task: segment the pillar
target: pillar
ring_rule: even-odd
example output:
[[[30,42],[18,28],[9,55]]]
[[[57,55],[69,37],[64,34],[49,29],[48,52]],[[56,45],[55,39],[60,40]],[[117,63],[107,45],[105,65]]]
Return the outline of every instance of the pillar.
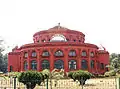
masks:
[[[64,71],[67,72],[69,71],[68,64],[68,50],[66,48],[64,51],[63,49],[64,56],[63,61],[64,59]]]
[[[81,50],[77,49],[76,51],[77,61],[77,70],[80,70],[81,68]]]
[[[90,64],[91,58],[90,53],[90,49],[88,49],[87,54],[88,58],[87,56],[88,60],[88,71],[91,72],[91,68]]]
[[[40,71],[40,53],[39,48],[37,51],[36,49],[37,57],[37,71]]]
[[[54,54],[55,50],[53,49],[49,49],[50,57],[49,61],[50,59],[50,70],[51,72],[54,68],[54,58],[55,60]]]
[[[32,69],[31,68],[30,57],[31,59],[32,51],[30,50],[28,50],[28,56],[27,60],[28,64],[28,70]]]

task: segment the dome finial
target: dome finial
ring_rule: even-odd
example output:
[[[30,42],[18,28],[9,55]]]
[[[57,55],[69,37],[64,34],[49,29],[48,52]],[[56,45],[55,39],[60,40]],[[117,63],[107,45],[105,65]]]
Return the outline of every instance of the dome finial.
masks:
[[[60,26],[60,22],[59,21],[58,26]]]
[[[58,30],[60,27],[60,23],[58,23]]]

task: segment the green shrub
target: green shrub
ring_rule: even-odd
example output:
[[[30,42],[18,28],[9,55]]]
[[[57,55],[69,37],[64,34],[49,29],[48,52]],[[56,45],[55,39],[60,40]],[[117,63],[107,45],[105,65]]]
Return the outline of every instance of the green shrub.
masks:
[[[92,74],[87,71],[79,70],[78,71],[70,72],[68,73],[68,77],[72,78],[74,81],[78,80],[81,86],[82,83],[84,85],[86,80],[91,78]]]
[[[116,74],[117,73],[113,70],[111,70],[107,72],[103,75],[106,77],[115,76]]]
[[[41,72],[33,71],[28,71],[20,73],[20,75],[18,77],[18,81],[24,83],[22,84],[26,85],[27,89],[35,89],[33,88],[37,85],[36,84],[40,85],[43,80],[44,82],[44,77],[42,73]]]

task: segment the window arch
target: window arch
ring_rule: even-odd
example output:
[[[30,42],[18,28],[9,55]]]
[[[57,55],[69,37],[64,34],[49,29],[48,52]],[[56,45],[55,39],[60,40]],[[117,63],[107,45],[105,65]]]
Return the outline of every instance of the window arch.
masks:
[[[83,59],[81,62],[81,68],[83,69],[87,69],[88,68],[87,61],[88,60]]]
[[[37,64],[36,60],[32,60],[31,63],[31,69],[33,70],[37,70]]]
[[[37,55],[35,51],[32,52],[32,57],[36,57]]]
[[[28,70],[28,64],[26,60],[24,63],[24,70]]]
[[[63,60],[59,60],[61,59],[57,60],[56,60],[54,64],[54,68],[59,69],[64,69],[64,64]]]
[[[64,55],[62,51],[61,50],[57,50],[59,51],[56,51],[54,55],[57,56],[63,56]]]
[[[76,51],[75,50],[71,50],[69,53],[69,56],[76,56]]]
[[[26,58],[28,57],[28,53],[26,51],[24,54],[25,59]]]
[[[43,60],[41,63],[42,70],[43,69],[49,69],[50,68],[50,64],[48,60]]]
[[[90,55],[92,57],[94,57],[94,52],[91,52]]]
[[[82,51],[82,56],[84,57],[88,56],[87,55],[86,51]]]
[[[94,60],[91,60],[90,62],[91,68],[95,68],[94,67],[95,63],[94,65]]]
[[[69,63],[69,69],[72,70],[76,69],[76,61],[74,60],[70,60]]]
[[[48,57],[49,56],[49,52],[47,51],[43,51],[42,56],[44,57]]]

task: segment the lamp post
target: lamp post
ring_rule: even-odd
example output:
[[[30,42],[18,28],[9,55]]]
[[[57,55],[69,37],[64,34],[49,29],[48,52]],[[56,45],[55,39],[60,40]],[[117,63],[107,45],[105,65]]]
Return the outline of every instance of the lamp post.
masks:
[[[47,85],[46,89],[48,89],[48,79],[47,77],[47,82],[46,87]]]
[[[18,77],[14,76],[13,79],[14,77],[14,89],[16,89],[16,78]]]

